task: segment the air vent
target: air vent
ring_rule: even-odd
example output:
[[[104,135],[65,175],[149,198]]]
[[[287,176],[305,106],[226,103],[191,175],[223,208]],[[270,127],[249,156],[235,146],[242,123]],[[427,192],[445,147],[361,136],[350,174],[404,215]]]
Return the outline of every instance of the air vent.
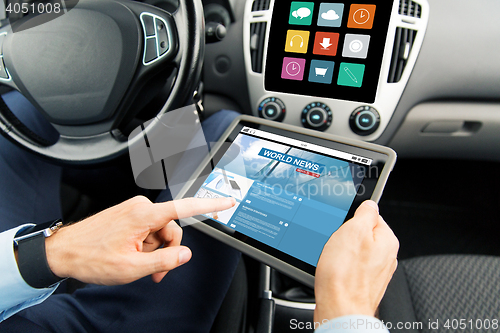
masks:
[[[268,10],[270,6],[270,1],[272,0],[255,0],[252,6],[252,12],[257,11]]]
[[[399,82],[402,76],[415,41],[417,31],[409,29],[403,28],[397,28],[396,33],[393,52],[392,56],[391,63],[388,80],[389,83],[394,83]]]
[[[252,70],[257,73],[262,73],[263,69],[263,62],[264,44],[265,40],[267,23],[265,22],[260,22],[256,23],[252,23],[250,27],[250,46],[251,58]]]
[[[399,14],[403,15],[417,18],[421,18],[421,5],[413,1],[409,0],[400,0],[399,10]]]

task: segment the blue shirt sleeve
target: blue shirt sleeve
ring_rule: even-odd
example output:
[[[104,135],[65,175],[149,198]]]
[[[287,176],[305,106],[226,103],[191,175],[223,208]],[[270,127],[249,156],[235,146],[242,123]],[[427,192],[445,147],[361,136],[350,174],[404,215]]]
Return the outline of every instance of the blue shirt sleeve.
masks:
[[[13,241],[17,232],[31,225],[27,224],[16,228],[0,233],[0,272],[2,272],[2,277],[0,280],[0,322],[8,318],[18,312],[28,307],[41,303],[53,293],[58,284],[50,288],[39,289],[33,288],[26,283],[20,274],[14,252]]]
[[[336,318],[328,321],[323,322],[321,326],[314,333],[389,333],[383,322],[378,319],[377,318],[363,315],[351,315]]]

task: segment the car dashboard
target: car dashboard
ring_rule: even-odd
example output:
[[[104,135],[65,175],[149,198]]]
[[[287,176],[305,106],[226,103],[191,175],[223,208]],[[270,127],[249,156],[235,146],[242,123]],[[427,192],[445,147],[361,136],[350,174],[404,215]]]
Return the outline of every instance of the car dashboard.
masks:
[[[232,18],[226,38],[217,44],[207,44],[204,69],[205,105],[208,114],[222,108],[234,109],[241,112],[298,126],[304,126],[329,133],[390,146],[395,149],[400,157],[417,158],[459,158],[496,161],[500,158],[500,146],[487,143],[496,143],[496,134],[500,127],[498,108],[498,63],[495,59],[499,46],[491,41],[498,37],[499,26],[490,11],[485,12],[481,8],[500,9],[498,3],[486,0],[471,6],[468,2],[405,0],[395,1],[386,37],[374,101],[362,102],[350,99],[319,97],[313,94],[288,93],[266,88],[266,70],[275,1],[270,0],[216,2],[218,6],[225,6]],[[318,107],[324,109],[309,115],[328,122],[318,125],[302,115]],[[336,62],[359,62],[359,59],[346,58],[337,56]],[[314,57],[312,33],[307,57]],[[291,26],[287,29],[306,30],[301,26]],[[290,53],[293,58],[302,58],[302,54]],[[285,114],[270,113],[284,108]],[[340,54],[343,46],[341,37],[338,48]],[[470,28],[463,24],[464,20],[471,22]],[[215,1],[204,2],[213,6]],[[370,125],[363,128],[362,121]],[[288,18],[289,13],[279,13]],[[348,16],[347,6],[343,15]]]
[[[312,68],[317,61],[321,64],[314,68],[319,73],[311,73],[297,90],[309,88],[312,93],[324,90],[322,97],[271,91],[266,87],[264,74],[270,72],[269,65],[265,62],[272,57],[267,54],[271,47],[269,43],[270,30],[278,29],[271,24],[275,1],[271,1],[267,10],[255,10],[255,3],[247,2],[244,18],[243,46],[251,106],[253,115],[275,120],[279,112],[269,115],[269,103],[280,104],[278,110],[286,109],[286,115],[281,120],[286,123],[310,128],[347,137],[370,141],[374,141],[384,132],[404,89],[414,65],[424,38],[428,15],[428,4],[422,1],[418,3],[411,0],[406,7],[396,2],[385,10],[392,13],[387,31],[375,31],[376,25],[372,29],[360,28],[357,23],[345,33],[341,33],[336,57],[330,57],[335,61],[315,60],[330,58],[313,48],[313,35],[309,39],[309,51],[306,45],[302,47],[308,54],[313,53]],[[325,81],[320,72],[326,68],[329,63],[341,62],[339,67],[344,66],[333,80]],[[346,16],[353,15],[360,9],[354,7],[350,9],[346,3],[342,25],[349,27],[350,22]],[[373,87],[369,87],[368,74],[371,65],[376,73]],[[382,19],[382,7],[373,9],[374,19]],[[317,27],[326,31],[342,31],[342,27]],[[370,61],[377,55],[377,51],[382,54],[382,62]],[[352,52],[353,47],[363,45],[361,41],[366,44],[363,49]],[[323,40],[317,31],[314,46]],[[282,79],[274,86],[284,86],[288,82]],[[287,59],[302,59],[289,52]],[[362,76],[365,69],[364,83],[354,75]],[[381,44],[380,51],[375,48],[375,42]],[[337,95],[337,98],[329,98],[328,95]],[[287,46],[292,45],[293,41],[287,41]],[[382,35],[380,39],[376,41],[377,34]],[[351,100],[344,99],[348,94]],[[288,17],[288,13],[279,13]],[[325,33],[333,36],[337,33]],[[295,29],[291,24],[288,29]],[[299,29],[307,30],[301,25]],[[362,99],[370,102],[356,101]],[[368,12],[365,17],[370,17]]]

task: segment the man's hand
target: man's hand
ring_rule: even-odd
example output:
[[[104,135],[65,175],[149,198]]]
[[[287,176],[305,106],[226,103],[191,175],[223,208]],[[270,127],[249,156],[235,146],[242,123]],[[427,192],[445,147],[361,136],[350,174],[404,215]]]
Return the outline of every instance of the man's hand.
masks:
[[[174,220],[227,209],[235,206],[235,200],[231,198],[207,199],[186,199],[154,204],[145,197],[136,197],[99,213],[78,223],[64,227],[52,236],[46,239],[46,250],[48,263],[54,274],[61,277],[71,277],[87,283],[106,285],[126,284],[151,274],[153,281],[160,282],[169,271],[189,261],[192,255],[190,249],[180,245],[182,237],[182,230]]]
[[[390,228],[379,214],[377,204],[372,201],[366,201],[358,207],[353,218],[340,227],[331,237],[324,248],[317,266],[315,283],[316,307],[314,315],[315,321],[320,322],[347,315],[364,315],[373,316],[384,294],[388,284],[397,266],[397,254],[399,247],[399,242]]]

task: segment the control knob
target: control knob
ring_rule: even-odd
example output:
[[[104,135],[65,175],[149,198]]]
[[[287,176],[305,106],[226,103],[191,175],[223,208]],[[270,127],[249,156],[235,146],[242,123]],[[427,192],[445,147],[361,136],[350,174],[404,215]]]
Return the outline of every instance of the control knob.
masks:
[[[259,116],[265,119],[282,122],[285,116],[286,110],[285,104],[279,99],[274,97],[270,97],[263,100],[259,105]]]
[[[354,110],[350,117],[349,123],[351,128],[353,132],[361,136],[365,136],[369,135],[373,133],[378,129],[380,122],[380,116],[376,109],[372,107],[367,106],[363,106]]]
[[[301,121],[303,126],[307,128],[323,131],[327,129],[332,123],[333,118],[333,114],[331,110],[328,106],[323,103],[318,102],[314,102],[309,104],[303,109],[301,117]]]

